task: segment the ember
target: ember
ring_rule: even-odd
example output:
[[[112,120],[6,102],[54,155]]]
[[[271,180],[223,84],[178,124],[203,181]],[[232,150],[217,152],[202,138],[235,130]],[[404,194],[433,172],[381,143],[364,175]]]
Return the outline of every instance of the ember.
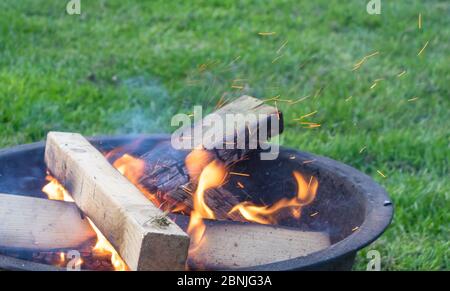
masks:
[[[81,263],[82,266],[88,264],[87,269],[112,269],[118,271],[128,270],[126,265],[112,246],[89,218],[88,220],[92,228],[95,232],[97,236],[97,241],[94,247],[86,246],[87,250],[82,250],[80,252],[84,258]],[[52,176],[48,175],[47,178],[48,184],[41,190],[47,194],[48,198],[52,200],[61,200],[71,202],[75,201],[73,199],[63,186]],[[44,259],[55,265],[64,266],[68,263],[65,258],[65,253],[61,252],[58,257],[53,253],[49,253]],[[36,259],[42,259],[41,254],[34,258]]]

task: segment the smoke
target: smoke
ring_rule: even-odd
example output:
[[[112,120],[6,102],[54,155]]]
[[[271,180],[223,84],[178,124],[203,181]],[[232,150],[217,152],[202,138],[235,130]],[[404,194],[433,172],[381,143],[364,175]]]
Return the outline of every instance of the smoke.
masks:
[[[157,133],[170,132],[170,122],[174,109],[171,105],[171,98],[168,92],[160,82],[155,79],[141,76],[126,79],[121,82],[121,90],[125,92],[126,96],[126,105],[124,109],[112,116],[117,135],[118,134],[125,134]]]

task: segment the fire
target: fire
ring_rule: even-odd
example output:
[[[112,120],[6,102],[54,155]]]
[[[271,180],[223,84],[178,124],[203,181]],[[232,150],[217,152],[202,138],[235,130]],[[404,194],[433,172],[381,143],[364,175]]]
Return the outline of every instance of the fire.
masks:
[[[205,201],[205,191],[211,188],[218,187],[224,183],[227,173],[224,165],[216,161],[213,161],[206,166],[202,171],[199,178],[199,182],[193,198],[193,209],[191,213],[189,224],[187,231],[191,238],[191,243],[189,253],[191,254],[196,251],[201,244],[203,239],[206,227],[202,219],[215,219],[215,216],[213,212],[208,206]]]
[[[42,190],[48,197],[48,199],[53,200],[61,200],[69,202],[74,202],[73,198],[72,198],[66,190],[55,178],[50,175],[46,175],[46,180],[50,182],[44,186]]]
[[[124,271],[128,270],[128,268],[124,261],[122,260],[114,248],[104,236],[91,220],[88,217],[88,220],[91,226],[96,233],[97,235],[97,240],[96,244],[93,249],[95,253],[96,252],[100,253],[101,255],[106,254],[111,254],[111,263],[116,271]]]
[[[102,256],[106,256],[110,255],[111,259],[111,263],[116,271],[122,271],[127,270],[127,266],[123,260],[120,257],[111,244],[107,240],[91,220],[88,217],[88,221],[93,229],[97,235],[97,241],[95,246],[93,250],[98,253]],[[69,202],[74,202],[73,198],[70,195],[67,191],[57,180],[57,179],[49,175],[46,178],[49,183],[43,187],[42,191],[47,194],[48,198],[52,200],[61,200]],[[60,258],[61,262],[65,262],[65,257],[64,253],[60,253]]]
[[[139,180],[142,176],[144,172],[145,168],[145,162],[128,154],[124,154],[121,158],[117,159],[113,164],[113,165],[119,172],[130,180],[133,184],[137,184]]]
[[[281,199],[270,206],[258,206],[251,202],[247,201],[237,204],[228,212],[231,213],[238,211],[246,220],[262,224],[277,224],[277,215],[281,210],[290,209],[291,215],[299,219],[301,215],[301,208],[311,203],[315,198],[318,186],[318,181],[315,177],[311,177],[308,183],[305,179],[299,172],[294,171],[293,175],[297,183],[297,195],[293,198],[289,199],[285,198]]]
[[[151,193],[146,189],[140,185],[139,180],[143,176],[145,169],[145,161],[144,161],[129,154],[124,154],[113,163],[113,166],[124,176],[131,182],[151,201],[158,207],[162,204],[153,193]],[[111,152],[106,155],[110,155]]]

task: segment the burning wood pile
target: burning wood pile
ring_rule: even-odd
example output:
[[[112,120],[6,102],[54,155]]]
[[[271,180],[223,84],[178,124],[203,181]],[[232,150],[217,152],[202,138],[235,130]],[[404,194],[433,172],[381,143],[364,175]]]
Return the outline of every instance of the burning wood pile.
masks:
[[[214,130],[212,133],[221,137],[221,144],[203,135],[200,141],[191,145],[193,150],[180,150],[173,147],[173,141],[162,142],[139,156],[133,154],[133,145],[118,148],[102,154],[82,136],[74,133],[50,132],[47,137],[45,160],[49,172],[48,183],[43,190],[50,200],[0,194],[0,246],[41,251],[29,259],[63,267],[71,263],[91,270],[173,270],[196,269],[233,269],[265,264],[302,256],[325,248],[331,244],[328,233],[302,230],[279,225],[286,219],[301,219],[302,208],[314,202],[319,185],[317,178],[293,170],[291,179],[295,182],[296,190],[291,196],[283,198],[269,205],[251,199],[243,182],[237,182],[233,190],[224,186],[235,176],[251,179],[251,173],[235,172],[235,166],[243,160],[254,158],[255,154],[264,152],[264,148],[250,146],[263,132],[268,132],[265,138],[274,137],[282,131],[282,115],[276,108],[267,105],[255,98],[244,96],[214,112],[216,117],[231,114],[251,113],[262,117],[226,132]],[[205,132],[209,125],[208,116],[191,126],[179,130],[181,140],[191,140],[199,127]],[[74,263],[67,250],[78,250],[81,255]],[[243,148],[236,146],[240,141],[239,136],[245,136]],[[281,124],[278,128],[272,126],[274,118]]]

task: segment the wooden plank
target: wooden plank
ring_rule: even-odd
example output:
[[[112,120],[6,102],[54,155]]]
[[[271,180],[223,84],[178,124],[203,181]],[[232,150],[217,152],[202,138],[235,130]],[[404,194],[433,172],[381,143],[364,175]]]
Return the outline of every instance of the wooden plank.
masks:
[[[249,223],[221,222],[215,222],[213,223],[207,223],[204,238],[200,246],[195,252],[191,254],[188,260],[188,266],[192,269],[210,269],[214,270],[244,268],[277,262],[299,257],[302,257],[314,252],[327,248],[330,244],[329,236],[326,232],[304,231],[298,229],[278,226]]]
[[[223,221],[204,219],[205,231],[203,239],[199,246],[192,246],[196,251],[190,253],[187,264],[190,270],[215,270],[244,268],[266,264],[304,256],[325,249],[331,245],[329,233],[321,231],[306,231],[298,228],[272,225],[266,225],[248,222],[228,221]],[[182,229],[187,229],[189,222],[189,217],[182,215],[168,214]]]
[[[96,236],[95,232],[90,227],[89,223],[74,203],[61,201],[50,200],[14,195],[0,194],[0,248],[8,248],[34,250],[67,249],[71,248],[75,249],[90,240],[95,240]]]
[[[223,133],[216,134],[224,139],[218,143],[204,138],[197,143],[193,143],[192,148],[204,147],[208,149],[207,155],[198,155],[194,152],[184,151],[174,149],[169,141],[161,143],[140,158],[146,162],[145,172],[139,180],[139,184],[165,201],[169,201],[165,207],[181,202],[190,208],[191,204],[191,195],[184,190],[189,189],[195,189],[198,176],[203,166],[215,159],[219,160],[229,166],[245,158],[250,152],[260,150],[248,147],[251,142],[257,139],[259,131],[263,128],[267,128],[268,136],[274,137],[283,131],[283,120],[282,115],[277,108],[268,105],[261,100],[248,96],[243,96],[212,113],[225,120]],[[226,212],[231,209],[228,204],[233,205],[239,202],[236,196],[222,188],[220,191],[209,191],[214,193],[207,194],[206,199],[226,201],[221,209],[217,208],[213,209],[217,214],[219,219],[227,218]],[[212,129],[212,125],[205,121],[210,115],[190,127],[180,128],[181,136],[187,140],[191,140],[193,132],[200,127],[204,133]],[[226,119],[226,114],[252,114],[261,118],[250,120],[240,126]],[[239,136],[244,136],[247,142],[244,149],[236,148],[226,148],[230,145],[235,146]],[[185,158],[195,160],[198,169],[194,170],[185,164]],[[271,123],[272,118],[279,120],[279,127],[272,128]],[[231,133],[225,130],[226,125],[234,129]],[[235,215],[232,219],[239,220],[239,216]],[[260,117],[261,113],[265,116]]]
[[[164,217],[163,212],[151,203],[142,193],[114,168],[110,164],[86,139],[79,134],[72,133],[50,132],[47,137],[45,153],[45,161],[50,171],[71,194],[79,207],[95,224],[115,248],[131,270],[183,270],[185,265],[189,243],[189,236],[174,223]]]

